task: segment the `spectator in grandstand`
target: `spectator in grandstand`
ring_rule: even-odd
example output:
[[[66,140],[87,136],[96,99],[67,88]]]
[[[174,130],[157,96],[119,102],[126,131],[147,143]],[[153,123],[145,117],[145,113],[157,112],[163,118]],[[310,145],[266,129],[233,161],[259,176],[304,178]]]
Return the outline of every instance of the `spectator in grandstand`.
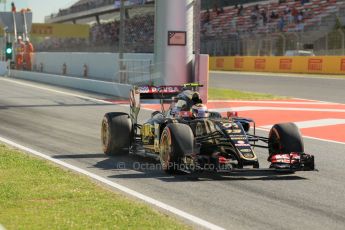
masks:
[[[241,6],[238,8],[238,16],[243,16],[243,12],[244,8],[243,5],[239,5]]]
[[[250,17],[252,24],[255,25],[257,24],[257,18],[258,20],[257,16],[256,12],[257,11],[253,10]]]
[[[225,13],[224,12],[224,10],[223,6],[219,8],[219,14]]]
[[[263,25],[266,25],[267,21],[267,14],[265,10],[262,10],[261,12],[261,16]]]
[[[254,8],[255,13],[256,12],[259,12],[259,5],[257,3]]]
[[[213,12],[218,14],[218,4],[216,3],[214,3],[213,8]]]
[[[282,14],[278,22],[278,28],[280,32],[283,32],[284,30],[285,24],[285,20],[283,15]]]
[[[291,14],[295,23],[297,23],[298,12],[296,8],[295,7],[291,10]]]
[[[287,14],[287,16],[286,14],[288,24],[292,24],[294,21],[294,17],[292,15],[291,9]]]
[[[230,28],[235,30],[237,26],[237,17],[233,17],[231,21],[230,27],[232,27]]]
[[[275,11],[272,11],[270,17],[270,19],[278,19],[279,18],[278,13],[277,15]]]
[[[303,11],[300,11],[298,14],[297,19],[297,23],[301,23],[303,20]]]
[[[204,13],[204,17],[202,19],[202,25],[206,25],[205,24],[210,22],[210,12],[208,8],[207,11]]]
[[[305,5],[304,4],[309,2],[309,0],[301,0],[301,5]]]
[[[303,31],[304,29],[304,24],[305,23],[301,22],[297,24],[296,27],[296,31]]]
[[[219,8],[217,3],[215,3],[213,7],[213,12],[215,12],[217,16],[221,14],[222,13],[224,13],[224,11],[223,7],[221,7]]]
[[[15,2],[11,2],[11,10],[12,12],[16,12],[16,7],[14,3]]]

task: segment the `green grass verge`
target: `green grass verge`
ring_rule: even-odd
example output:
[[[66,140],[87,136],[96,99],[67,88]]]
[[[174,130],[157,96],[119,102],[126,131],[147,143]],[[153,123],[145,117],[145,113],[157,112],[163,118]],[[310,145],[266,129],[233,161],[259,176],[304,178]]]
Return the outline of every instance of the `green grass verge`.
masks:
[[[209,88],[209,94],[208,99],[211,100],[222,99],[226,100],[224,99],[230,100],[228,99],[248,100],[266,100],[283,99],[287,99],[287,97],[273,96],[275,95],[267,94],[256,93],[241,91],[228,89],[216,88]]]
[[[137,201],[131,200],[122,195],[112,192],[98,185],[87,178],[78,174],[60,168],[50,163],[19,152],[8,148],[0,144],[0,222],[7,230],[16,229],[134,229],[185,229],[189,227],[168,216],[150,208],[149,206]]]

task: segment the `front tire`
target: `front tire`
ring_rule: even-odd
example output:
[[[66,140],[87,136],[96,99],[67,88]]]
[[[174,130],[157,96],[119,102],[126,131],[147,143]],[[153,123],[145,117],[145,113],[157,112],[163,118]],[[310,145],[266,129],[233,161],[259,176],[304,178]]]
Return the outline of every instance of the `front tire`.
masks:
[[[163,171],[169,174],[174,174],[178,172],[181,168],[182,164],[182,160],[185,155],[193,152],[194,144],[194,137],[193,133],[191,129],[188,125],[176,123],[168,124],[164,129],[161,135],[160,144],[160,151],[159,155],[161,164]]]
[[[123,154],[129,152],[129,149],[131,140],[132,126],[130,118],[128,114],[117,112],[109,113],[105,114],[102,121],[101,136],[103,152],[107,155],[113,156]]]
[[[269,134],[269,138],[268,142],[269,152],[270,156],[274,154],[289,154],[293,152],[302,153],[304,152],[304,145],[302,137],[299,128],[293,123],[283,123],[281,124],[277,124],[272,127]]]

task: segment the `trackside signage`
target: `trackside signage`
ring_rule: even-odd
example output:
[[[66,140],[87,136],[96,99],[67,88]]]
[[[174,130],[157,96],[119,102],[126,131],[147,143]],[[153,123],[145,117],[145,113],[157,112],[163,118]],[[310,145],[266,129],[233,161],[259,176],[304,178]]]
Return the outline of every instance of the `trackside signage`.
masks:
[[[345,59],[341,59],[340,65],[340,69],[341,71],[345,71]]]
[[[216,64],[217,68],[219,68],[223,69],[224,67],[224,59],[222,58],[217,58],[216,60]]]
[[[244,66],[244,58],[235,58],[235,68],[238,69],[242,69]]]
[[[259,71],[262,72],[295,73],[307,73],[330,74],[345,74],[345,56],[259,56],[222,56],[220,57],[210,57],[209,62],[210,70],[244,71],[253,72]]]
[[[318,59],[312,58],[314,59],[309,59],[308,66],[308,70],[311,71],[322,71],[322,65],[323,61],[322,59]]]
[[[279,68],[281,70],[291,70],[292,68],[292,62],[293,62],[291,58],[287,59],[280,59]]]
[[[255,69],[258,70],[265,70],[266,66],[266,60],[264,59],[255,59]]]

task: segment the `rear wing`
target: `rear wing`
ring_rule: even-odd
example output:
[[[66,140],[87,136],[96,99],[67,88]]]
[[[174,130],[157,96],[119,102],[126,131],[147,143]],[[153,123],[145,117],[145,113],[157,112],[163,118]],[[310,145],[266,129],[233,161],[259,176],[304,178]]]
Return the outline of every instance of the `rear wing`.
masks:
[[[183,89],[183,87],[174,85],[175,86],[138,86],[137,89],[137,93],[141,94],[140,95],[140,99],[171,99],[179,94]]]
[[[130,116],[133,124],[137,124],[137,118],[141,107],[140,102],[142,100],[158,100],[161,105],[163,111],[163,104],[162,106],[163,101],[170,100],[171,100],[176,96],[183,90],[183,86],[135,86],[131,89],[129,98],[130,100]],[[156,104],[157,102],[152,101]]]

